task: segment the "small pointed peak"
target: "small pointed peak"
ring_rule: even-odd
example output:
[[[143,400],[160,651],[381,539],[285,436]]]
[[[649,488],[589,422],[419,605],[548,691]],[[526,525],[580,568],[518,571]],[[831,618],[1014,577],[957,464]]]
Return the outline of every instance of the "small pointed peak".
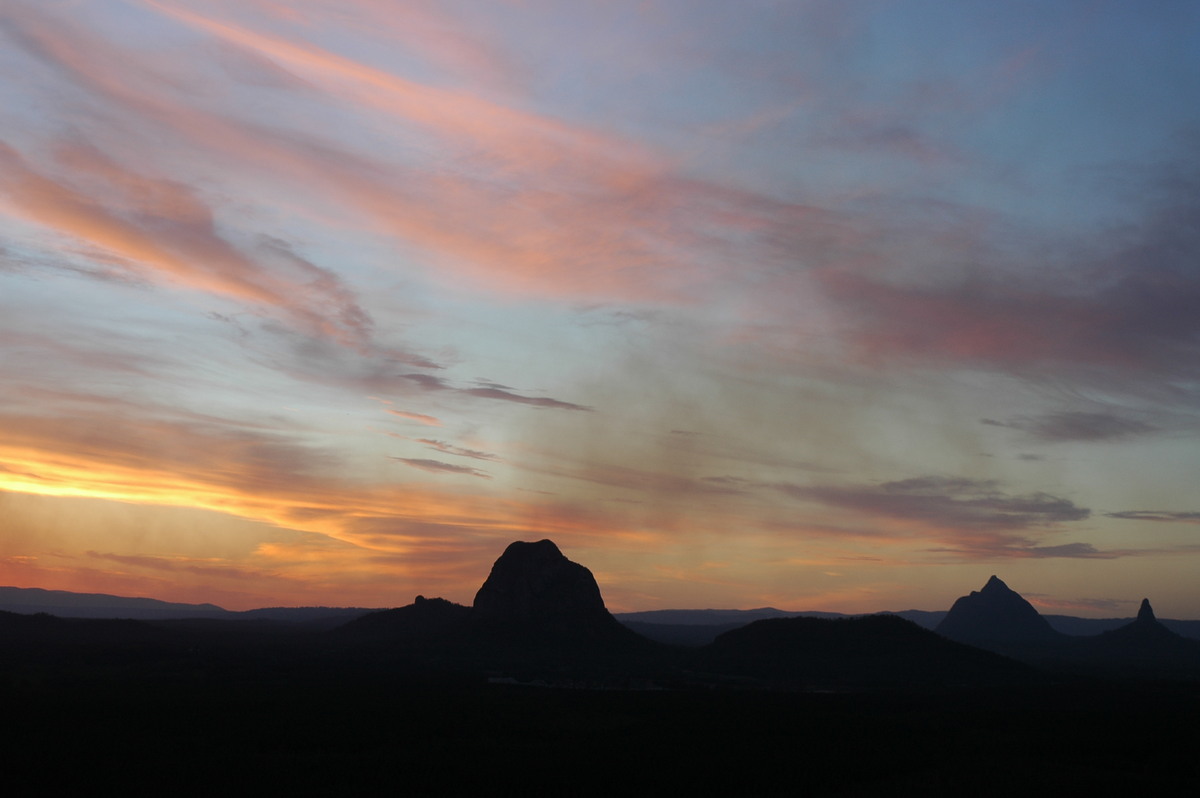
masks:
[[[1009,589],[1007,585],[995,575],[992,575],[984,586],[983,591],[1008,591]]]
[[[1142,622],[1155,622],[1156,620],[1154,613],[1148,598],[1143,598],[1137,616],[1137,621]]]

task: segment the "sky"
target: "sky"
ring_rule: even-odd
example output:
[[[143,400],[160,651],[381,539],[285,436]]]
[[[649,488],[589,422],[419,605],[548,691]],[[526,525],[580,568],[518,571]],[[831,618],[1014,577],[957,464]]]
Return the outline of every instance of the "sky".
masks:
[[[468,604],[509,541],[549,538],[594,573],[611,611],[716,607],[861,612],[945,608],[995,573],[1046,613],[1123,618],[1148,596],[1160,617],[1200,618],[1200,3],[1087,0],[739,0],[6,0],[0,7],[0,584],[214,603],[232,609],[287,605],[399,607],[420,593]]]

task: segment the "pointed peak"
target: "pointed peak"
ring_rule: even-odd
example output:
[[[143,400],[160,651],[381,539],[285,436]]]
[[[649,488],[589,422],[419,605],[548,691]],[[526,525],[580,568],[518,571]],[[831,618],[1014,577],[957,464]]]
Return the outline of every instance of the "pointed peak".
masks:
[[[1010,591],[1007,585],[995,575],[992,575],[982,590],[985,591],[997,592],[1002,591]]]
[[[938,633],[955,640],[969,642],[973,640],[1009,641],[1014,642],[1053,639],[1057,634],[1031,604],[994,574],[982,589],[959,598],[935,629]]]
[[[1137,616],[1137,621],[1142,622],[1155,622],[1156,619],[1148,598],[1143,598]]]

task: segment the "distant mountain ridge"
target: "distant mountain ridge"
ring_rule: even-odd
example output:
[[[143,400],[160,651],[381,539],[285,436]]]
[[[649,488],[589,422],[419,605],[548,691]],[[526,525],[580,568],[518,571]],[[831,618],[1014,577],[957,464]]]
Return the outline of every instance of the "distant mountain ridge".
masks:
[[[292,622],[346,621],[388,608],[336,607],[267,607],[241,611],[228,610],[212,603],[194,604],[164,601],[159,599],[8,586],[0,586],[0,611],[22,614],[44,613],[65,618],[160,620],[199,618],[219,620],[274,620]],[[748,609],[670,609],[611,613],[619,622],[650,638],[698,645],[709,642],[721,633],[761,619],[783,617],[805,617],[828,618],[859,617],[868,613],[851,614],[822,611],[790,611],[769,607]],[[1133,617],[1113,618],[1094,618],[1049,614],[1040,616],[1056,631],[1069,636],[1092,636],[1121,627],[1133,621]],[[935,629],[948,611],[910,610],[884,612],[899,616],[928,629]],[[1158,619],[1163,626],[1185,637],[1200,640],[1200,620]]]
[[[241,611],[231,611],[211,603],[193,604],[166,601],[142,597],[125,597],[107,594],[77,593],[68,591],[0,586],[0,610],[20,614],[34,614],[43,613],[64,618],[158,620],[193,619],[232,620],[268,620],[305,623],[326,621],[344,622],[376,610],[363,608],[325,607],[272,607]]]
[[[811,617],[844,617],[843,613],[829,612],[801,612],[781,610],[773,607],[750,609],[671,609],[615,613],[616,617],[623,622],[681,625],[712,625],[728,623],[746,623],[769,618],[806,616]]]
[[[0,676],[47,670],[65,675],[130,674],[174,680],[204,678],[210,673],[253,679],[351,678],[355,675],[463,680],[497,679],[557,686],[627,687],[633,685],[721,686],[821,690],[1041,684],[1048,678],[1083,676],[1200,679],[1200,642],[1181,637],[1156,619],[1147,600],[1133,621],[1092,637],[1071,637],[1055,631],[1030,603],[994,575],[983,588],[957,600],[946,614],[913,611],[849,617],[830,613],[788,613],[776,609],[668,611],[630,615],[691,623],[619,622],[607,609],[592,572],[565,557],[551,540],[512,542],[495,562],[470,607],[422,595],[405,607],[376,611],[351,608],[270,608],[234,614],[214,605],[186,605],[154,600],[12,588],[1,590],[24,614],[0,612]],[[63,618],[37,612],[48,604],[61,612],[117,613],[125,619]],[[151,616],[148,620],[130,619],[135,612]]]

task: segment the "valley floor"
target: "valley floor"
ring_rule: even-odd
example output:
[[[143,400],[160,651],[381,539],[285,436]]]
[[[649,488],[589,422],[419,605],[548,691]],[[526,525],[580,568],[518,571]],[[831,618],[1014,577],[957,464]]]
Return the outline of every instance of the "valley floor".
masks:
[[[496,685],[388,681],[267,684],[255,681],[175,686],[108,679],[102,683],[8,684],[1,693],[11,742],[2,750],[7,788],[15,795],[90,794],[111,786],[122,794],[235,795],[285,791],[303,795],[422,795],[482,793],[638,795],[696,791],[716,795],[1012,795],[1015,790],[1078,795],[1150,794],[1200,784],[1195,718],[1200,717],[1200,685],[1098,683],[976,691],[815,694],[744,691],[599,691],[544,689]]]

